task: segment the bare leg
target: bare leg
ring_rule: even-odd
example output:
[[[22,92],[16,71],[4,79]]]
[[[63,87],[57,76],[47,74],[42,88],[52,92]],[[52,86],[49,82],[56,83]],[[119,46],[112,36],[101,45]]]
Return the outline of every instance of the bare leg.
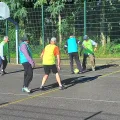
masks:
[[[47,75],[45,74],[42,80],[42,82],[41,86],[44,86],[45,83],[48,78],[49,75]]]
[[[61,86],[62,86],[60,77],[58,73],[56,73],[56,79],[60,87]]]
[[[94,55],[89,55],[92,67],[92,71],[95,71],[95,59]]]
[[[95,57],[93,55],[89,55],[91,63],[92,66],[95,67]]]

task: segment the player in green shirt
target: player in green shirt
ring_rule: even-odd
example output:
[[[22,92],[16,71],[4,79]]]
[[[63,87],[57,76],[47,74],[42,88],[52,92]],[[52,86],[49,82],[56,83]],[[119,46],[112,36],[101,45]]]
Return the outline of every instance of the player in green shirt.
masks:
[[[89,38],[86,34],[83,38],[84,40],[82,44],[82,50],[79,52],[81,53],[83,49],[83,63],[82,64],[83,70],[86,70],[86,67],[87,57],[89,57],[91,62],[92,67],[92,71],[95,71],[95,58],[94,51],[98,50],[97,49],[97,43],[94,41],[90,39]]]
[[[2,75],[6,74],[5,69],[7,65],[8,61],[7,63],[7,57],[6,59],[7,53],[7,43],[9,40],[8,41],[8,36],[4,36],[4,38],[2,42],[0,44],[0,69],[1,75]]]

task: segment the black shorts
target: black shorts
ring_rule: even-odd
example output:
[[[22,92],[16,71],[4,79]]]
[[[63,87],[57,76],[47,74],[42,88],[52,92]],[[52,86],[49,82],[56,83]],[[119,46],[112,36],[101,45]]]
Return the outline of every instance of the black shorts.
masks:
[[[46,73],[48,76],[51,71],[52,69],[52,71],[55,75],[58,71],[56,65],[55,64],[53,65],[45,65],[43,66],[44,68],[45,75]]]

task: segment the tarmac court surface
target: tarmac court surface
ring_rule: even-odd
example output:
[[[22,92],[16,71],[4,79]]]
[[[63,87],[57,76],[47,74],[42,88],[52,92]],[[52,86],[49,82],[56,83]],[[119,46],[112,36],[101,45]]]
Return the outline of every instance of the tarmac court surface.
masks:
[[[22,86],[23,82],[23,77],[24,73],[22,65],[13,65],[9,64],[6,70],[9,73],[3,76],[0,76],[0,120],[120,120],[120,66],[116,64],[102,65],[97,66],[96,71],[89,70],[88,72],[81,74],[70,74],[70,70],[69,66],[62,66],[61,69],[60,74],[62,82],[65,85],[66,89],[62,90],[58,90],[58,85],[56,82],[54,74],[51,73],[49,77],[45,87],[46,87],[45,91],[41,91],[39,88],[41,83],[42,78],[44,74],[42,66],[37,66],[34,70],[34,76],[32,81],[29,87],[32,89],[32,93],[28,94],[21,91]]]

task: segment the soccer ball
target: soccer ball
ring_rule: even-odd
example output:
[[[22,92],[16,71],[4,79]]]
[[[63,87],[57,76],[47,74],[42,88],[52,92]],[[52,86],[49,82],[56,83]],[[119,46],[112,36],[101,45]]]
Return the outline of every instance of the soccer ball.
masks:
[[[76,75],[79,71],[80,70],[76,68],[75,70],[74,68],[74,72]]]

